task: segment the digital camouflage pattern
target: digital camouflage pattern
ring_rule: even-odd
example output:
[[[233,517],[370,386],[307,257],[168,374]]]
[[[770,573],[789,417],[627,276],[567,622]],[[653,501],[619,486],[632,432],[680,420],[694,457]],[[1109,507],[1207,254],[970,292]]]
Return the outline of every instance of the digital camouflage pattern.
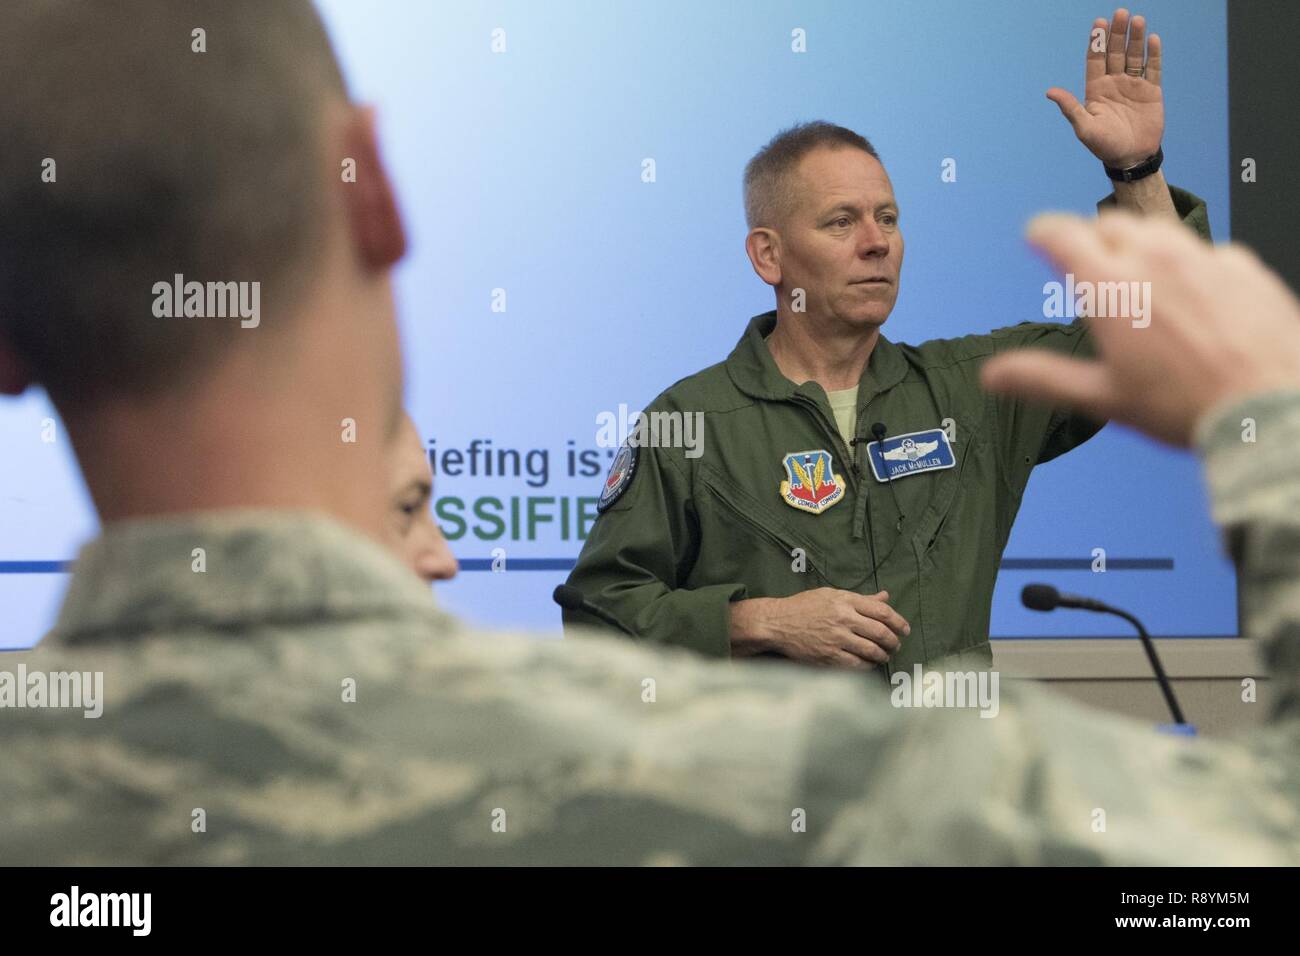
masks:
[[[431,606],[427,590],[380,548],[322,517],[250,512],[121,524],[84,549],[56,628],[38,650],[0,656],[0,669],[104,671],[103,717],[87,720],[79,710],[0,709],[0,863],[183,863],[708,864],[745,863],[1296,864],[1300,858],[1300,397],[1299,392],[1225,408],[1202,432],[1212,500],[1241,562],[1248,631],[1266,642],[1280,701],[1267,728],[1234,742],[1179,738],[1033,690],[1003,691],[1000,713],[891,708],[886,687],[850,673],[820,673],[783,664],[713,662],[693,654],[596,636],[550,641],[471,633]],[[1259,441],[1243,442],[1239,421],[1254,419]],[[193,571],[194,548],[205,548],[206,571]],[[194,832],[195,808],[205,811],[205,832]],[[345,680],[355,680],[355,702],[344,702]]]

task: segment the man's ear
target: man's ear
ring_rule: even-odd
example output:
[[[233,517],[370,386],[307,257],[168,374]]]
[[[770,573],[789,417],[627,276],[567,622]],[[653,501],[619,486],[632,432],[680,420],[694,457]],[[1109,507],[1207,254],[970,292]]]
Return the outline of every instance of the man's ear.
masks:
[[[343,127],[343,155],[355,159],[355,182],[342,182],[352,238],[361,261],[370,268],[382,271],[402,259],[407,247],[406,235],[392,186],[380,156],[374,109],[368,108],[353,108]]]
[[[33,384],[32,378],[25,365],[6,343],[0,338],[0,394],[15,396],[21,395],[27,388]]]
[[[773,230],[766,228],[756,228],[750,232],[746,239],[746,251],[756,274],[766,283],[774,287],[779,286],[782,278],[779,238]]]

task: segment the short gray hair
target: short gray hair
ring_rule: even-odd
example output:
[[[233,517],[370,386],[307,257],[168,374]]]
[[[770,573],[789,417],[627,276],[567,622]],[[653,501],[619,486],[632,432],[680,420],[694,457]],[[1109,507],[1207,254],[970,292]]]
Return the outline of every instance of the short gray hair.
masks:
[[[816,148],[856,148],[879,160],[876,150],[866,138],[847,128],[820,120],[795,125],[778,133],[748,162],[744,172],[743,190],[746,221],[749,229],[779,226],[788,214],[794,202],[790,179],[800,161]]]

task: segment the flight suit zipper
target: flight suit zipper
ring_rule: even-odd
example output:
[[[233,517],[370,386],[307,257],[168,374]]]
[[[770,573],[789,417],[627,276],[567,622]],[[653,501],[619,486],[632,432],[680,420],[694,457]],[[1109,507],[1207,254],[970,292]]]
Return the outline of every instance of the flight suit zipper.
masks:
[[[871,506],[869,484],[862,474],[855,451],[851,451],[836,427],[832,429],[821,408],[815,401],[796,394],[794,398],[799,404],[810,407],[823,430],[836,444],[850,464],[849,481],[854,491],[855,507],[852,534],[854,539],[866,541],[868,572],[874,587],[878,587],[879,557],[876,553],[876,541],[868,512]]]
[[[855,452],[847,445],[837,428],[831,428],[818,404],[813,400],[800,396],[795,396],[795,400],[813,411],[819,424],[837,447],[842,459],[848,462],[850,466],[851,479],[854,490],[857,491],[861,473]]]
[[[864,529],[863,525],[869,521],[870,492],[863,486],[865,482],[858,464],[856,453],[852,451],[833,422],[828,422],[821,408],[815,401],[796,395],[795,399],[800,403],[811,408],[824,431],[841,450],[845,459],[850,463],[850,479],[855,495],[856,505],[853,534],[855,538],[867,538],[867,559],[870,566],[867,577],[852,588],[855,592],[870,578],[873,588],[879,588],[879,567],[875,553],[874,534]],[[877,670],[887,683],[893,674],[893,665],[887,661]]]

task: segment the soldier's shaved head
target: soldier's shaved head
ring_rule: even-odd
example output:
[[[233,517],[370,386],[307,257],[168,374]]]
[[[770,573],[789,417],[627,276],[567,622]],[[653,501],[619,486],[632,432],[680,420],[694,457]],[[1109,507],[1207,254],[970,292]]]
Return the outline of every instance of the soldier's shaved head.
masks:
[[[191,377],[240,334],[239,323],[194,318],[160,319],[152,311],[154,284],[182,273],[188,281],[260,281],[265,309],[280,316],[299,292],[321,249],[327,164],[322,155],[322,105],[347,100],[343,77],[316,11],[308,0],[98,0],[33,0],[5,6],[0,47],[0,339],[57,401],[83,403],[112,394],[145,392]]]
[[[321,20],[309,0],[104,0],[33,0],[6,8],[0,41],[0,392],[19,393],[31,384],[43,385],[65,423],[102,521],[228,508],[319,510],[382,539],[388,493],[384,452],[400,421],[402,374],[390,270],[406,249],[400,214],[380,158],[373,113],[352,102]],[[254,305],[254,321],[231,311],[233,302]]]

